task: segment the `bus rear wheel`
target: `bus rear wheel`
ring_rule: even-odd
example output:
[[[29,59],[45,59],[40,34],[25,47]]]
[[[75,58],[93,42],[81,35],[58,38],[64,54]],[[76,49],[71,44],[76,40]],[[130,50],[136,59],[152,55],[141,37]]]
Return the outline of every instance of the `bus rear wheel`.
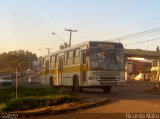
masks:
[[[108,93],[110,93],[111,89],[111,86],[105,86],[107,87],[103,87],[103,92]]]

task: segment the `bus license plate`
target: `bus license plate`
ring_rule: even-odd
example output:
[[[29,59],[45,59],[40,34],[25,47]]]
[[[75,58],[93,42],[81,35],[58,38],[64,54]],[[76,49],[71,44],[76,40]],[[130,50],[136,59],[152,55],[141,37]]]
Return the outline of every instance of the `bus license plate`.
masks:
[[[110,86],[111,85],[116,85],[116,82],[100,82],[100,85]]]

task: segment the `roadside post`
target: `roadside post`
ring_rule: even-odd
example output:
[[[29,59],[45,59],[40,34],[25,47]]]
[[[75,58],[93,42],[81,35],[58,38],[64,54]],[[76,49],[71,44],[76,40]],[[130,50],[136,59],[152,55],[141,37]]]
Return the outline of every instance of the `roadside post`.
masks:
[[[17,55],[16,57],[14,53],[13,55],[14,55],[11,61],[11,65],[15,68],[16,78],[16,100],[18,97],[18,78],[17,74],[18,70],[17,72],[18,68],[18,62]]]
[[[18,82],[17,69],[17,65],[16,67],[16,100],[18,97]]]

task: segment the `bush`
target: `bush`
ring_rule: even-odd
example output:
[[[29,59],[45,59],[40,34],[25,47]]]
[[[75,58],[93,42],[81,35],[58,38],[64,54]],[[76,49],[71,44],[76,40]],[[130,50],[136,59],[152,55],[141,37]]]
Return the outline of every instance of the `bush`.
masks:
[[[75,93],[67,91],[61,88],[59,89],[38,88],[34,88],[18,87],[18,99],[15,99],[15,87],[10,87],[0,90],[0,104],[3,104],[3,106],[0,106],[0,107],[1,110],[5,109],[7,111],[19,110],[23,110],[35,108],[39,107],[52,106],[58,104],[70,102],[73,102],[81,100],[81,98]]]
[[[15,89],[10,87],[6,87],[8,88],[2,89],[0,91],[0,103],[5,103],[9,101],[11,99],[15,97]]]
[[[80,99],[80,98],[76,96],[64,95],[54,95],[56,96],[52,96],[38,97],[26,97],[22,98],[14,99],[7,103],[6,106],[5,110],[8,111],[19,110],[23,110],[35,108],[39,107],[52,106],[58,104],[64,103],[71,102],[79,101]]]

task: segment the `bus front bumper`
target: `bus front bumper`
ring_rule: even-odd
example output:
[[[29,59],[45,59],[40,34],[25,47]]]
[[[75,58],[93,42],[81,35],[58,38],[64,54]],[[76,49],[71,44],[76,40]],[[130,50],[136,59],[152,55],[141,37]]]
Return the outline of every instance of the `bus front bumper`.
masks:
[[[118,86],[122,86],[126,85],[126,81],[124,80],[120,80],[122,81],[118,81],[117,84]]]
[[[119,86],[123,86],[126,85],[126,81],[124,80],[120,80],[122,81],[104,81],[100,82],[100,86],[117,86],[115,85]]]

